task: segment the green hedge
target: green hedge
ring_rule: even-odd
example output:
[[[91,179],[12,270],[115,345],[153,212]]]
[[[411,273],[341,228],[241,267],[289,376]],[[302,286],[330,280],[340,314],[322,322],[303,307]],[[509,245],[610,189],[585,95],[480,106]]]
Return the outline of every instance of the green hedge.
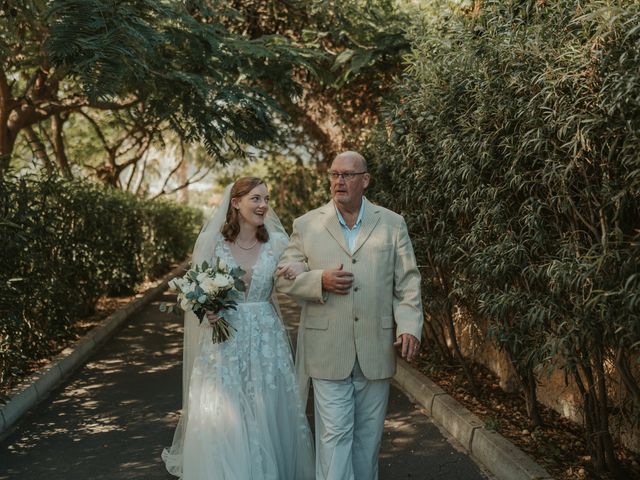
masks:
[[[29,361],[48,356],[54,346],[71,335],[74,321],[91,313],[98,298],[103,294],[117,295],[130,293],[146,278],[153,278],[167,271],[172,263],[185,258],[191,247],[201,223],[201,213],[191,208],[163,201],[148,202],[128,194],[85,181],[69,181],[56,177],[43,180],[29,177],[0,180],[0,331],[0,387],[5,387],[22,374]]]
[[[511,359],[528,400],[532,422],[541,422],[536,410],[536,381],[545,369],[561,367],[582,392],[587,442],[597,469],[618,472],[609,426],[611,368],[620,376],[624,395],[617,399],[619,416],[640,420],[640,388],[632,373],[640,352],[640,78],[640,6],[639,2],[561,0],[556,2],[487,0],[469,12],[443,9],[433,16],[426,16],[414,26],[407,72],[387,109],[385,122],[368,141],[367,152],[375,170],[377,200],[406,215],[419,260],[423,266],[425,301],[430,317],[427,334],[434,348],[451,357],[441,331],[451,329],[454,306],[461,305],[488,320],[490,333]]]

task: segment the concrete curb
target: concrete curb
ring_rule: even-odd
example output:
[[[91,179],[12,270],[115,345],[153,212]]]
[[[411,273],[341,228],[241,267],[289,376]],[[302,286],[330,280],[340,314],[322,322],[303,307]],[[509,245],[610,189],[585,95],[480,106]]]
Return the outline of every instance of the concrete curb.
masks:
[[[23,382],[22,386],[18,387],[7,403],[0,407],[0,439],[4,439],[10,432],[12,428],[28,411],[47,397],[51,391],[55,388],[76,369],[84,364],[88,358],[106,342],[129,317],[160,296],[168,287],[168,282],[173,278],[183,273],[188,265],[188,261],[185,261],[165,276],[159,284],[138,295],[123,308],[118,310],[106,318],[73,345],[66,348],[59,354],[44,368],[32,375]]]
[[[431,417],[461,443],[468,453],[492,473],[499,480],[554,480],[549,473],[518,448],[498,433],[486,429],[482,421],[445,392],[441,388],[402,359],[398,358],[396,375],[392,378],[400,388],[413,400],[422,406]]]

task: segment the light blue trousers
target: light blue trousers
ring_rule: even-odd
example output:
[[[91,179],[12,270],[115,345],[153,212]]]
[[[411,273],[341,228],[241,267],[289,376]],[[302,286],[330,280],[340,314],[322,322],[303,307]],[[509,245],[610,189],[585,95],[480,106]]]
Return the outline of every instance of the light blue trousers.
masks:
[[[368,380],[363,374],[357,360],[350,376],[342,380],[334,380],[312,379],[315,409],[316,461],[316,480],[378,480],[378,457],[388,403],[390,379],[378,380]]]

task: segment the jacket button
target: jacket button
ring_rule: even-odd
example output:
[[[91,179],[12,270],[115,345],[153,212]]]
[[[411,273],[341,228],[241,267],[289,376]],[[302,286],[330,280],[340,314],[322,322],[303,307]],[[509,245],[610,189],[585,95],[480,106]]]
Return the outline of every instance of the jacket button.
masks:
[[[354,320],[355,321],[357,322],[359,320],[358,317],[355,317]]]
[[[355,288],[354,286],[354,290],[356,293],[359,289],[360,288],[356,286]]]
[[[356,262],[358,261],[354,258],[353,260],[352,258],[352,264],[358,263]]]

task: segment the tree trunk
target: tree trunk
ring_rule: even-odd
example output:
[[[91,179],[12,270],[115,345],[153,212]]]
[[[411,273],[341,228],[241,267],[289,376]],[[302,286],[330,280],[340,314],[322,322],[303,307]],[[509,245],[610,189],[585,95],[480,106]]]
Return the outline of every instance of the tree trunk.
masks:
[[[53,145],[56,158],[59,167],[63,175],[67,178],[72,178],[72,174],[66,154],[63,136],[63,127],[65,121],[58,112],[52,116],[52,129]]]
[[[435,333],[436,337],[440,342],[445,352],[445,357],[444,357],[449,364],[455,363],[454,358],[447,344],[445,330],[445,328],[437,315],[434,319],[433,329]]]
[[[602,441],[603,451],[607,468],[613,475],[616,479],[623,479],[623,474],[620,464],[615,454],[614,444],[610,433],[609,426],[608,396],[606,388],[606,380],[603,363],[601,344],[595,353],[595,369],[597,373],[597,388],[599,399],[599,430]]]
[[[451,354],[445,343],[444,338],[439,337],[433,325],[432,321],[425,320],[423,327],[424,331],[424,336],[427,341],[430,337],[432,340],[431,344],[435,344],[442,357],[443,361],[450,363],[452,359]]]
[[[623,383],[632,397],[636,408],[640,409],[640,387],[633,375],[629,366],[629,362],[623,347],[618,347],[615,359],[615,363]]]
[[[5,174],[8,169],[9,168],[11,155],[9,154],[4,154],[0,153],[0,180],[4,179]]]
[[[442,346],[442,350],[444,353],[444,358],[449,362],[453,362],[453,357],[446,343],[446,339],[443,326],[436,316],[433,317],[434,323],[429,325],[432,328],[435,341]],[[449,292],[445,292],[445,286],[440,282],[439,278],[440,272],[433,259],[429,251],[427,253],[427,260],[431,270],[436,275],[436,279],[445,295]],[[422,222],[421,227],[425,235],[429,235],[429,226],[423,223]],[[440,332],[437,332],[435,328],[437,326]],[[440,343],[440,339],[442,339],[442,343]]]
[[[13,132],[9,129],[9,118],[12,108],[12,102],[11,93],[4,70],[0,65],[0,178],[2,178],[9,166],[10,162],[11,154],[13,150],[15,139]]]
[[[587,353],[583,359],[582,366],[587,382],[587,395],[590,417],[591,428],[590,429],[592,440],[593,457],[595,461],[595,466],[599,472],[605,472],[607,469],[605,450],[602,433],[600,429],[601,422],[600,418],[601,410],[599,407],[599,403],[597,391],[597,387],[591,364],[591,359]]]
[[[594,410],[593,391],[590,387],[588,380],[586,386],[580,373],[580,369],[576,366],[573,371],[574,377],[582,398],[584,420],[585,436],[585,443],[590,454],[596,470],[603,471],[604,467],[600,462],[601,457],[596,436],[595,429],[597,424],[596,419],[596,414]],[[583,370],[584,372],[584,365],[581,365]]]
[[[537,401],[537,381],[534,373],[532,369],[528,367],[526,374],[527,379],[526,398],[525,396],[526,402],[527,412],[533,425],[537,427],[542,427],[544,424]]]
[[[454,353],[463,369],[465,376],[469,382],[473,395],[479,398],[480,394],[476,382],[462,353],[458,343],[452,311],[452,307],[448,299],[445,302],[445,313],[447,320],[447,327],[450,339],[452,343]],[[443,287],[448,291],[443,282]]]
[[[188,182],[188,167],[190,163],[191,157],[191,152],[192,146],[188,144],[186,150],[185,148],[184,161],[180,165],[178,171],[178,184],[184,184]],[[189,199],[189,187],[179,190],[177,193],[178,200],[180,203],[187,204]]]
[[[46,151],[46,147],[42,141],[35,132],[31,126],[25,128],[25,132],[31,148],[35,157],[42,163],[46,170],[48,174],[53,174],[53,167],[48,155]]]

